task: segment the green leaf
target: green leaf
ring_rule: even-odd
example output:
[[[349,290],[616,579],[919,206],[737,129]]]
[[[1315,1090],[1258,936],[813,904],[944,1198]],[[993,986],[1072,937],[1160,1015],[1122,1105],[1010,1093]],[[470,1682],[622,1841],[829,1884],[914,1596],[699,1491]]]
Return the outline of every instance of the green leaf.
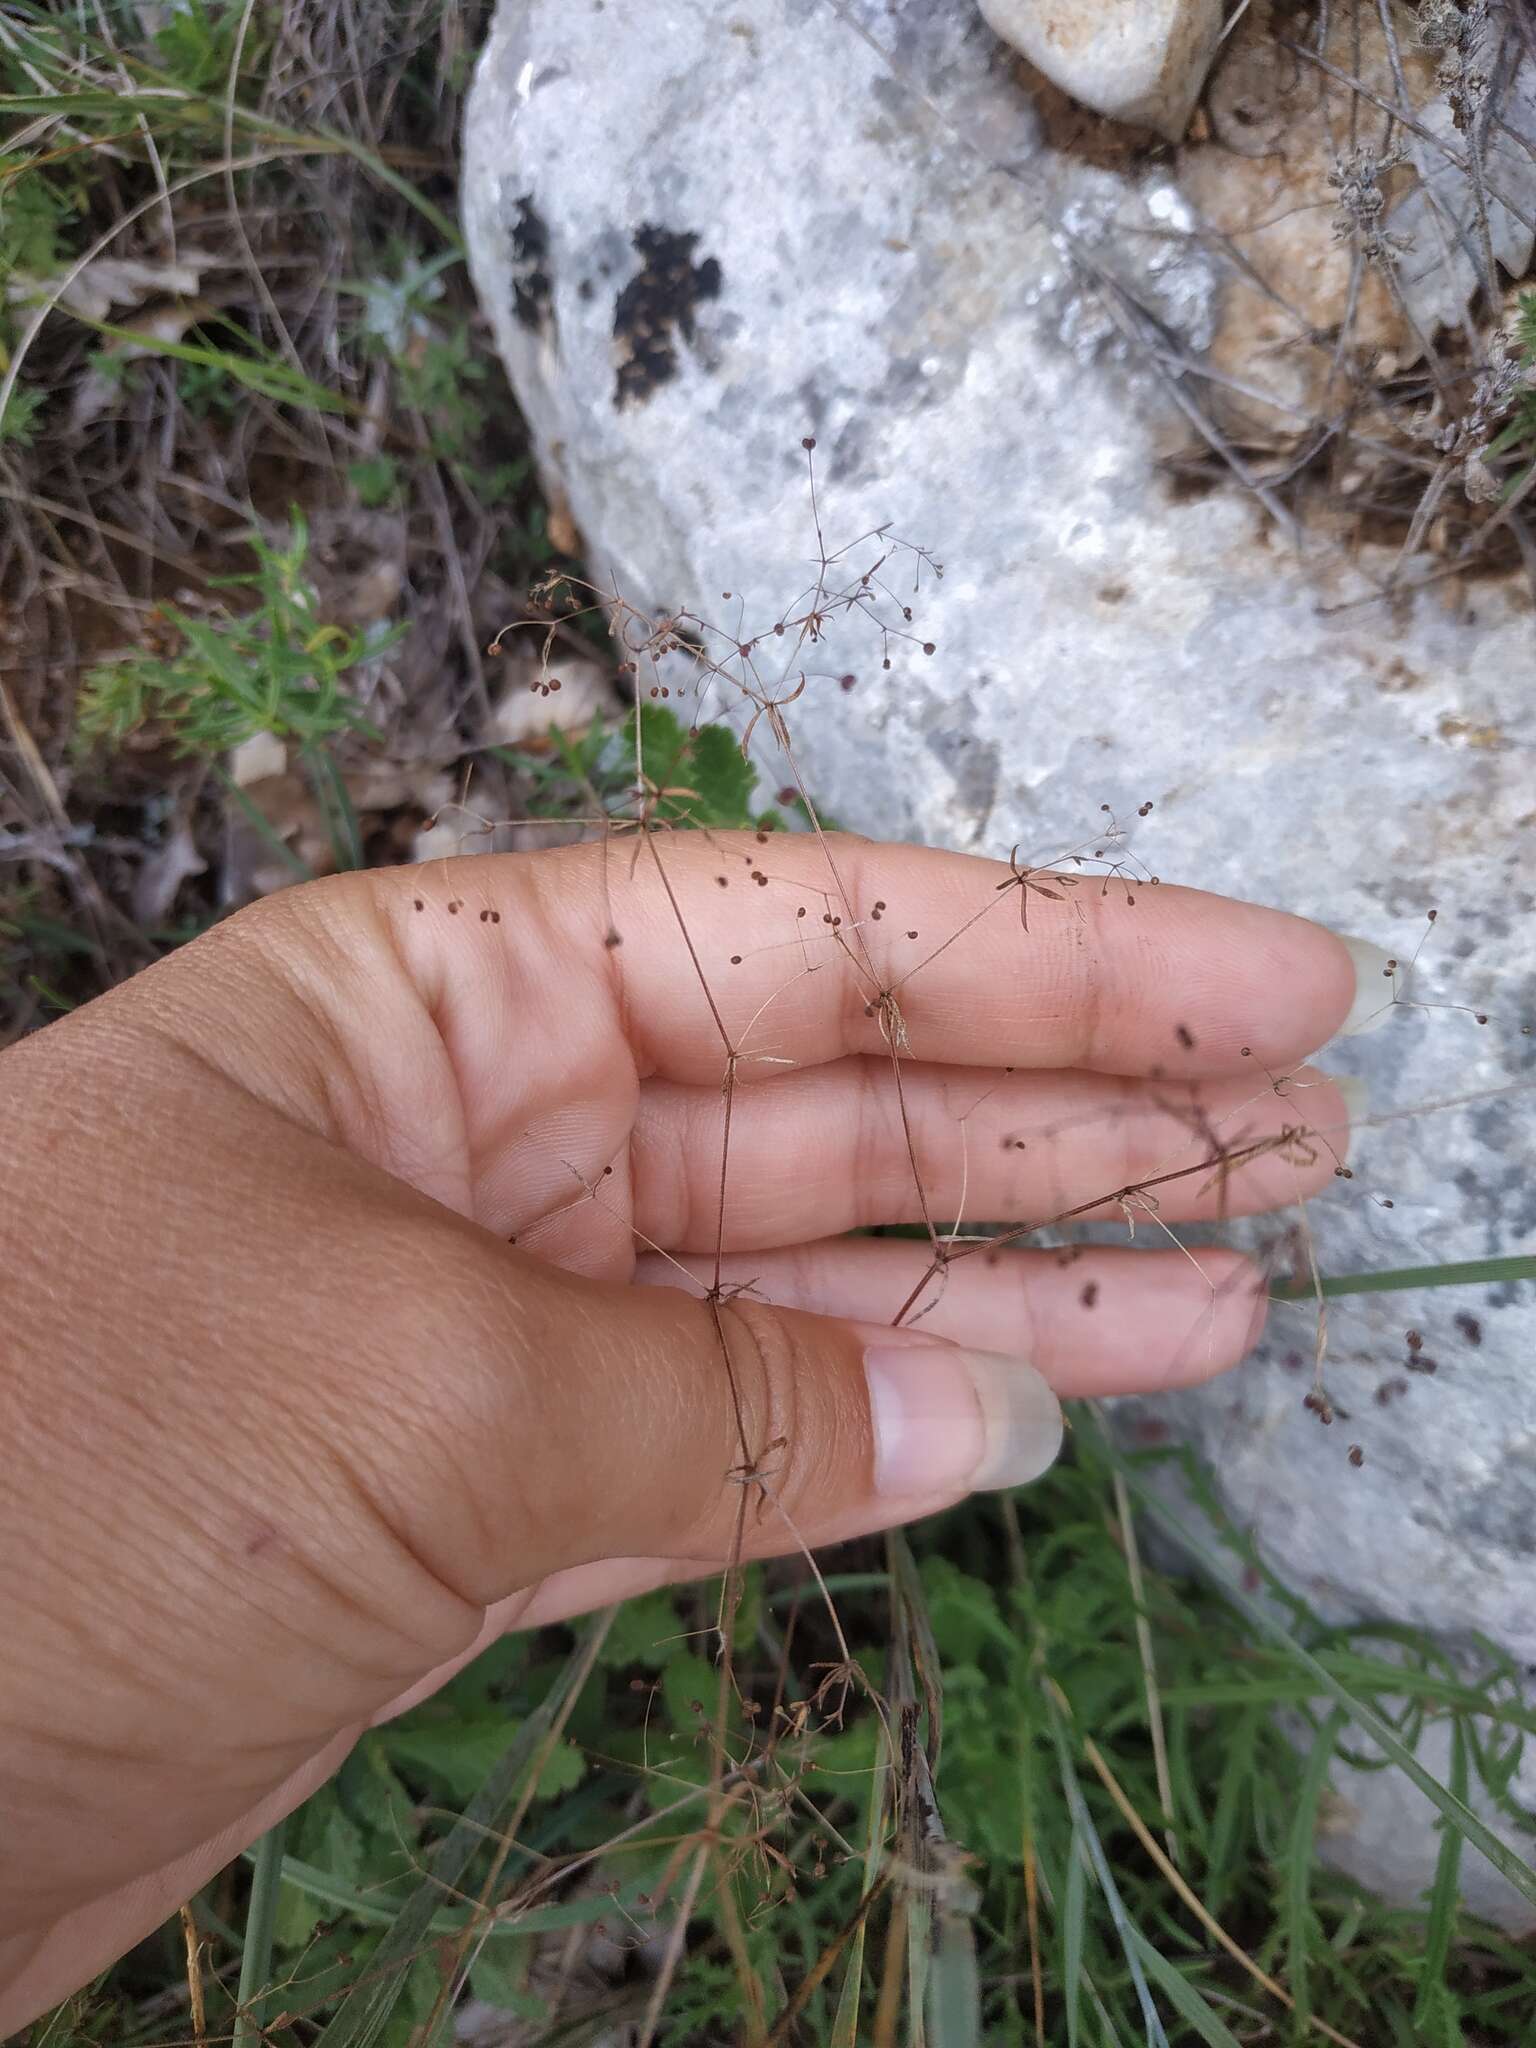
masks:
[[[7,179],[0,202],[0,273],[24,296],[34,288],[40,294],[46,289],[43,282],[67,260],[61,234],[78,210],[71,197],[41,170],[21,169]]]
[[[675,824],[748,829],[753,823],[751,800],[757,772],[743,756],[735,735],[724,725],[707,725],[692,733],[664,706],[647,703],[627,720],[624,735],[625,748],[634,758],[638,731],[638,767],[655,790],[666,792],[656,806],[656,817]]]
[[[432,2044],[448,2039],[453,2014],[446,2007],[440,2016],[437,2029],[429,2031],[427,2023],[438,2004],[442,1988],[442,1977],[439,1965],[430,1954],[417,1957],[405,1971],[399,2003],[379,2035],[379,2048],[432,2048]]]
[[[399,488],[399,467],[393,456],[375,455],[348,464],[346,474],[362,505],[369,508],[381,506],[394,498]]]
[[[312,1895],[285,1879],[281,1886],[274,1921],[274,1945],[279,1949],[289,1951],[301,1950],[308,1945],[323,1914],[324,1908]]]
[[[385,1753],[398,1765],[427,1773],[451,1800],[460,1805],[470,1798],[497,1764],[517,1734],[518,1723],[503,1713],[433,1724],[429,1709],[418,1709],[377,1731],[377,1738]]]
[[[572,1790],[583,1778],[587,1769],[587,1761],[580,1749],[567,1738],[563,1740],[552,1749],[540,1773],[534,1797],[541,1799],[551,1798]]]
[[[461,1880],[488,1837],[503,1830],[532,1759],[562,1711],[589,1680],[612,1614],[605,1611],[584,1624],[560,1677],[541,1704],[517,1730],[514,1739],[457,1824],[435,1848],[430,1872],[420,1879],[403,1905],[386,1915],[389,1926],[367,1980],[354,1986],[316,2036],[315,2048],[374,2048],[401,1994],[401,1966],[444,1918],[451,1928],[464,1922],[444,1914],[439,1901]],[[536,1926],[573,1925],[598,1916],[587,1908],[605,1908],[614,1902],[601,1899],[535,1910],[517,1917],[516,1923],[498,1923],[492,1932],[532,1932]],[[550,1914],[575,1916],[554,1922]]]
[[[413,1801],[391,1765],[381,1744],[379,1731],[370,1731],[359,1742],[344,1762],[333,1783],[339,1805],[365,1834],[378,1835],[397,1845],[409,1831],[408,1820]]]
[[[438,1704],[451,1708],[455,1718],[473,1719],[490,1713],[500,1700],[508,1696],[526,1672],[529,1660],[529,1637],[511,1632],[495,1640],[458,1673],[434,1696]]]
[[[547,2004],[525,1988],[532,1946],[500,1944],[495,1950],[488,1943],[472,1966],[470,1977],[472,1996],[498,2009],[531,2021],[544,2021],[548,2015]]]
[[[725,725],[705,725],[688,744],[689,780],[701,799],[695,821],[725,827],[748,827],[752,824],[751,799],[757,778],[755,769],[743,755],[735,735]]]
[[[285,1846],[296,1860],[310,1863],[344,1885],[362,1886],[367,1878],[367,1842],[362,1828],[342,1805],[338,1782],[335,1778],[319,1788],[289,1820]],[[316,1924],[323,1916],[323,1904],[314,1893],[292,1882],[285,1869],[274,1926],[277,1945],[288,1950],[303,1949],[312,1940]]]
[[[666,1593],[657,1592],[627,1601],[619,1608],[600,1657],[601,1664],[615,1670],[636,1664],[659,1670],[674,1656],[682,1626],[675,1604]]]
[[[9,442],[18,447],[28,447],[36,437],[44,396],[41,391],[18,384],[12,391],[0,419],[0,443]]]
[[[686,1741],[712,1725],[719,1692],[719,1671],[715,1665],[690,1650],[674,1650],[662,1673],[662,1691],[672,1725]]]

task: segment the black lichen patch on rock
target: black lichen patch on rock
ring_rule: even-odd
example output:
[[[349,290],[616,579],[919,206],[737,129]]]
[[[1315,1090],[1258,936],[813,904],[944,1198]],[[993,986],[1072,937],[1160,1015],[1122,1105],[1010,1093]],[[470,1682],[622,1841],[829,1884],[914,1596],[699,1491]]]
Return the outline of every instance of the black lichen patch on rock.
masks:
[[[523,326],[533,332],[543,332],[551,314],[552,282],[549,266],[550,240],[548,226],[536,210],[530,192],[517,201],[511,229],[513,307],[516,317]]]
[[[714,256],[695,262],[699,235],[643,224],[633,236],[633,247],[641,259],[642,269],[620,290],[615,303],[613,331],[619,354],[614,401],[618,407],[643,401],[676,375],[679,364],[678,339],[691,344],[695,335],[694,314],[700,304],[720,297],[722,268]]]

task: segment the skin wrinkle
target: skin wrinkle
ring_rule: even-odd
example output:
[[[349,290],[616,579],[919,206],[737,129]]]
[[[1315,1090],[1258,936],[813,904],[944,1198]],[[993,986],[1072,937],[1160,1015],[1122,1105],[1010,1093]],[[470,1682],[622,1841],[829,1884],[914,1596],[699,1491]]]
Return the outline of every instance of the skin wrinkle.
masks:
[[[681,1115],[647,1115],[646,1104],[656,1100],[643,1083],[628,1151],[634,1217],[656,1243],[668,1248],[682,1248],[695,1243],[694,1218],[699,1196],[698,1178],[690,1165],[696,1154],[695,1137],[706,1111],[702,1100],[689,1097]],[[717,1097],[714,1110],[718,1122],[719,1104]]]
[[[853,1190],[863,1190],[880,1184],[876,1163],[894,1129],[905,1150],[895,1079],[887,1068],[883,1073],[883,1090],[877,1079],[874,1064],[865,1064],[860,1070],[854,1094]],[[921,1144],[915,1122],[913,1126],[913,1147],[921,1170],[923,1162]],[[858,1212],[858,1197],[855,1193],[845,1214],[854,1217]],[[851,1219],[843,1227],[856,1227]]]
[[[826,1448],[823,1437],[801,1435],[804,1369],[784,1326],[770,1313],[745,1298],[719,1304],[720,1324],[742,1410],[747,1453],[754,1467],[785,1462],[788,1449],[810,1442],[818,1455]],[[803,1456],[788,1461],[791,1515],[807,1496],[825,1483],[822,1471],[806,1469],[820,1458],[807,1459]],[[721,1478],[741,1467],[742,1451],[733,1408],[728,1412],[731,1452]],[[733,1513],[737,1503],[728,1499],[726,1506]],[[770,1449],[782,1439],[781,1449]]]
[[[351,1414],[343,1399],[330,1408],[336,1427],[318,1436],[327,1445],[325,1511],[303,1530],[291,1523],[277,1530],[277,1549],[266,1551],[263,1570],[252,1569],[240,1520],[252,1525],[266,1519],[236,1501],[232,1527],[230,1485],[202,1482],[198,1466],[188,1465],[182,1482],[194,1489],[188,1500],[164,1499],[161,1512],[175,1514],[174,1532],[157,1527],[157,1541],[172,1532],[179,1538],[169,1552],[146,1541],[141,1576],[164,1575],[168,1558],[176,1558],[209,1585],[237,1579],[245,1606],[280,1626],[286,1635],[322,1657],[342,1657],[371,1690],[401,1684],[422,1659],[452,1654],[458,1637],[452,1630],[430,1640],[399,1629],[398,1615],[412,1606],[400,1600],[400,1587],[365,1589],[347,1569],[333,1539],[340,1530],[332,1509],[339,1490],[349,1497],[348,1552],[361,1547],[379,1552],[372,1530],[396,1551],[405,1547],[346,1454]],[[268,1429],[264,1456],[286,1467],[299,1489],[268,1482],[265,1491],[291,1498],[315,1497],[311,1479],[316,1437],[312,1419],[288,1432]],[[359,1619],[366,1637],[391,1639],[400,1646],[384,1657],[360,1661],[349,1651],[350,1638],[337,1628],[338,1615]],[[197,1603],[207,1610],[204,1628],[237,1643],[243,1631],[216,1600]],[[306,1621],[304,1604],[295,1600],[296,1582],[312,1585],[320,1597],[314,1619]],[[325,1382],[315,1374],[306,1396],[327,1405]],[[131,1604],[121,1608],[126,1643],[132,1647]],[[263,1400],[247,1394],[253,1424],[261,1421]],[[174,1669],[174,1642],[162,1646]],[[121,1455],[122,1443],[114,1430],[114,1455]],[[314,1545],[329,1538],[325,1551],[317,1555]]]
[[[313,1068],[312,1115],[305,1119],[338,1146],[357,1150],[394,1176],[414,1183],[427,1176],[439,1186],[444,1178],[439,1161],[426,1162],[402,1143],[402,1134],[387,1105],[384,1080],[377,1066],[356,1059],[358,1017],[375,1016],[392,1048],[420,1021],[455,1085],[443,1091],[445,1101],[464,1099],[437,1013],[446,1001],[446,978],[433,972],[423,977],[420,964],[407,959],[400,928],[401,910],[391,915],[361,878],[346,878],[351,918],[364,917],[364,938],[375,941],[394,974],[365,976],[354,967],[360,950],[344,917],[309,917],[302,904],[287,903],[293,933],[284,935],[275,908],[265,921],[279,929],[262,933],[265,960],[278,970],[311,1030],[295,1034],[303,1055],[295,1066]],[[470,1190],[461,1183],[438,1196],[451,1208],[467,1215],[471,1206]],[[461,1154],[467,1147],[461,1118],[451,1134]],[[318,1032],[329,1055],[317,1058],[314,1033]],[[433,992],[444,999],[434,1008]]]
[[[439,1496],[454,1499],[458,1516],[467,1517],[468,1553],[485,1562],[485,1585],[460,1584],[455,1590],[482,1612],[501,1587],[491,1583],[498,1577],[493,1561],[506,1549],[506,1529],[516,1519],[530,1525],[521,1547],[533,1555],[545,1554],[552,1544],[557,1516],[550,1516],[541,1497],[509,1500],[478,1485],[475,1464],[483,1439],[481,1432],[497,1421],[497,1411],[538,1416],[542,1403],[535,1363],[546,1352],[541,1333],[518,1326],[515,1317],[508,1325],[486,1331],[480,1344],[468,1354],[479,1361],[472,1377],[477,1388],[495,1389],[490,1415],[482,1419],[466,1413],[457,1427],[439,1433],[443,1473]],[[527,1390],[520,1395],[509,1392],[505,1381],[513,1376]]]
[[[329,1039],[334,1052],[321,1069],[322,1096],[331,1117],[328,1133],[338,1145],[351,1143],[396,1177],[409,1178],[415,1162],[401,1144],[396,1121],[388,1111],[378,1070],[353,1056],[357,1041],[356,1016],[399,1010],[401,1030],[408,1030],[413,1018],[421,1018],[447,1058],[435,1010],[412,975],[401,945],[396,919],[387,915],[372,894],[366,906],[368,931],[394,972],[392,977],[362,977],[351,963],[356,959],[342,920],[333,916],[304,988],[293,982],[297,999]],[[345,963],[342,973],[327,972],[326,962],[335,956]],[[343,1080],[355,1091],[355,1105],[346,1102]],[[383,981],[380,1003],[366,1000]]]
[[[457,1583],[421,1551],[404,1526],[409,1521],[429,1525],[428,1498],[452,1500],[461,1516],[468,1507],[477,1521],[474,1472],[465,1462],[508,1404],[505,1388],[493,1393],[495,1373],[506,1370],[504,1360],[530,1348],[518,1324],[510,1289],[496,1291],[493,1312],[488,1278],[479,1273],[480,1247],[464,1247],[471,1255],[463,1272],[457,1270],[458,1247],[451,1239],[448,1259],[433,1260],[440,1289],[435,1301],[453,1304],[452,1326],[430,1329],[407,1347],[420,1361],[430,1398],[420,1416],[414,1412],[409,1382],[393,1402],[373,1403],[366,1433],[366,1466],[348,1453],[341,1462],[357,1497],[392,1542],[428,1580],[468,1608],[481,1612],[490,1593]],[[406,1331],[420,1314],[420,1290],[410,1278],[398,1278],[391,1260],[388,1283],[381,1289],[382,1327]],[[356,1438],[356,1415],[338,1389],[336,1437],[341,1446]],[[434,1358],[453,1356],[459,1369],[447,1378],[431,1371]],[[442,1212],[449,1231],[479,1231],[477,1226]],[[430,1648],[434,1661],[454,1654],[456,1645],[447,1642]],[[493,1557],[497,1546],[485,1530],[480,1556]],[[407,1475],[410,1498],[390,1478]],[[399,1452],[389,1454],[391,1434],[399,1440]],[[449,1286],[442,1288],[443,1273],[453,1274]],[[457,1397],[458,1413],[444,1410]],[[380,1430],[386,1417],[394,1430]]]
[[[447,1593],[448,1589],[404,1543],[400,1533],[384,1520],[377,1501],[348,1458],[346,1447],[356,1417],[344,1393],[337,1396],[333,1415],[338,1427],[329,1434],[332,1470],[350,1496],[352,1509],[375,1527],[420,1570]],[[345,1585],[337,1575],[327,1572],[288,1543],[289,1568],[303,1568],[343,1606],[361,1617],[370,1629],[394,1633],[399,1589],[386,1598],[381,1588],[377,1608],[370,1608],[363,1599],[360,1587]],[[426,1643],[418,1637],[412,1642],[410,1655],[398,1663],[392,1656],[386,1666],[372,1673],[358,1672],[384,1684],[398,1683],[425,1655],[432,1658],[452,1654],[458,1637],[459,1633]],[[173,1046],[179,1058],[200,1068],[219,1091],[229,1090],[241,1095],[247,1093],[200,1050],[178,1039]],[[294,1474],[305,1473],[311,1456],[308,1431],[295,1432],[288,1443],[287,1463]],[[323,1357],[315,1359],[304,1399],[327,1405],[327,1388]],[[284,1433],[270,1432],[265,1455],[283,1457]],[[257,1609],[268,1611],[262,1590],[247,1579],[246,1596]],[[263,1406],[270,1407],[273,1391],[284,1383],[279,1380],[261,1392],[260,1402],[252,1401],[258,1417]],[[302,1637],[311,1648],[329,1647],[335,1655],[339,1644],[320,1635]],[[294,1633],[292,1615],[279,1611],[271,1614]],[[198,1518],[195,1531],[201,1542],[207,1542],[207,1524]],[[405,1288],[407,1305],[415,1301],[414,1289]],[[144,1421],[154,1428],[155,1417],[142,1410]],[[370,1420],[370,1436],[378,1430],[377,1414]],[[214,1496],[216,1506],[222,1508],[223,1496]],[[386,1261],[386,1272],[392,1272],[394,1261]],[[269,1106],[268,1114],[282,1114]],[[379,1284],[377,1278],[370,1284],[375,1290]],[[414,1454],[419,1456],[419,1446],[412,1446]],[[114,1455],[122,1448],[114,1442]],[[312,1141],[325,1142],[311,1133]]]
[[[568,958],[561,960],[545,894],[535,886],[523,894],[534,915],[504,915],[501,925],[493,928],[499,972],[494,997],[505,1011],[515,1007],[518,996],[555,984],[572,970]],[[584,973],[584,986],[572,992],[563,1007],[568,1016],[581,1016],[586,1034],[595,1042],[604,1035],[603,1026],[615,1013],[614,987],[601,976]],[[520,1238],[527,1235],[539,1219],[519,1206],[508,1212],[504,1198],[495,1210],[487,1202],[484,1170],[478,1154],[470,1159],[474,1214],[504,1237],[515,1221]],[[541,1119],[564,1105],[589,1109],[594,1089],[593,1076],[576,1070],[567,1086],[552,1097],[547,1084],[540,1091]],[[468,1100],[472,1092],[472,1079],[460,1061],[440,1014],[433,1019],[461,1100]],[[551,1192],[550,1210],[560,1209],[578,1190],[578,1184],[560,1180]],[[511,1150],[512,1132],[487,1134],[491,1145],[499,1150]],[[531,963],[524,957],[533,943],[538,958]],[[600,997],[596,1007],[585,999],[590,993]],[[515,985],[508,985],[515,967]]]

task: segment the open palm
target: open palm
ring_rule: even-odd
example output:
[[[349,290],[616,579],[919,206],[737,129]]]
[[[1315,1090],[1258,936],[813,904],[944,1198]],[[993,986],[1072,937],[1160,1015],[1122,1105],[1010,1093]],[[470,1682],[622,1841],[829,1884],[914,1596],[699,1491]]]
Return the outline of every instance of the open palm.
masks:
[[[4,1223],[7,1327],[22,1334],[4,1386],[25,1475],[0,1524],[18,1611],[7,1616],[10,1842],[0,1863],[0,2031],[19,2023],[147,1929],[333,1768],[362,1727],[430,1691],[499,1629],[567,1616],[665,1579],[890,1525],[1049,1462],[1061,1397],[1163,1387],[1220,1371],[1248,1348],[1263,1318],[1263,1280],[1236,1252],[1177,1248],[1163,1226],[1290,1202],[1331,1177],[1348,1136],[1343,1099],[1299,1061],[1338,1029],[1358,997],[1351,953],[1317,925],[1187,890],[1027,886],[1016,867],[847,839],[688,834],[346,877],[265,903],[5,1057],[16,1167]],[[71,1302],[71,1348],[62,1371],[46,1337],[53,1279],[32,1242],[41,1201],[67,1230],[88,1215],[99,1247]],[[1129,1226],[1134,1246],[983,1245],[970,1222],[1038,1227],[1079,1213]],[[99,1850],[82,1872],[75,1843],[84,1814]],[[847,1235],[873,1224],[917,1226],[902,1239]]]

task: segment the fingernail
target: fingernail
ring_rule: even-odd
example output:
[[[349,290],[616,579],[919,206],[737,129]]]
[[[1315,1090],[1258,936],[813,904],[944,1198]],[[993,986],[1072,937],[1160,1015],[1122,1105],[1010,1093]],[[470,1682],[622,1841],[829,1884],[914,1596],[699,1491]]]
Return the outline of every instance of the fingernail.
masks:
[[[875,1489],[881,1495],[910,1497],[1017,1486],[1039,1477],[1057,1459],[1064,1426],[1057,1397],[1037,1371],[1015,1358],[943,1345],[898,1347],[876,1344],[864,1353],[875,1445]]]
[[[1377,1029],[1391,1013],[1395,989],[1395,976],[1391,955],[1372,942],[1345,934],[1336,934],[1350,954],[1356,970],[1356,992],[1351,1009],[1336,1033],[1338,1037],[1356,1036]]]

